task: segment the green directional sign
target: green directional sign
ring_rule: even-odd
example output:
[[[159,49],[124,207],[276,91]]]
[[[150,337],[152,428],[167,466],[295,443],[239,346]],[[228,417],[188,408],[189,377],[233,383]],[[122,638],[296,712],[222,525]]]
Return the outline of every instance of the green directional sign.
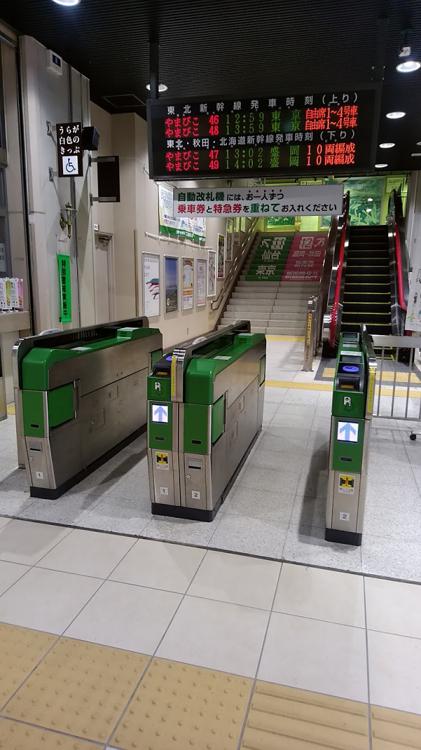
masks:
[[[263,236],[257,246],[246,277],[246,281],[276,281],[280,279],[286,263],[293,236],[283,235]]]
[[[67,255],[57,254],[58,272],[59,300],[59,319],[61,323],[70,323],[72,319],[71,279],[70,257]]]

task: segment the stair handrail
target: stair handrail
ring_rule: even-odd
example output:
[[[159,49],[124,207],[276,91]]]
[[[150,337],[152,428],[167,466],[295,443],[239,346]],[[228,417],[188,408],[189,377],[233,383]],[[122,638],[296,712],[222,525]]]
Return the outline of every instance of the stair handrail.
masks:
[[[211,310],[216,312],[221,306],[222,302],[226,302],[242,270],[251,247],[254,241],[256,232],[255,231],[259,219],[253,218],[246,229],[240,245],[240,250],[233,260],[230,269],[218,294],[215,299],[211,302]]]
[[[408,276],[409,270],[409,260],[405,241],[404,222],[401,193],[400,187],[398,191],[392,190],[389,199],[387,220],[391,283],[391,302],[392,334],[397,335],[403,335],[405,330],[405,323],[409,290]]]
[[[343,207],[343,211],[340,217],[338,217],[338,222],[329,288],[323,321],[323,339],[330,349],[335,349],[338,341],[342,314],[344,285],[345,283],[344,270],[346,266],[346,252],[349,242],[349,212],[350,196],[349,191],[344,196]]]

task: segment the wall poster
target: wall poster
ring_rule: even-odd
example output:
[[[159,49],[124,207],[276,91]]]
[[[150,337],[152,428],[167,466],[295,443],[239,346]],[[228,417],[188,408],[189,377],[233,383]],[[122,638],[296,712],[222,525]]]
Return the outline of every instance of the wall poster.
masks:
[[[194,262],[193,258],[183,258],[182,262],[183,264],[183,277],[182,300],[182,309],[185,310],[193,309],[193,298],[194,276]]]
[[[217,248],[218,246],[217,263],[217,279],[224,279],[225,275],[225,235],[218,234],[218,241]]]
[[[233,259],[233,233],[227,231],[226,238],[226,261],[231,262]]]
[[[143,303],[144,315],[148,317],[160,316],[160,258],[158,254],[153,254],[143,253]]]
[[[421,267],[415,266],[410,275],[408,302],[408,307],[406,319],[405,328],[410,331],[421,332]]]
[[[165,185],[159,184],[158,189],[159,217],[159,234],[180,239],[186,239],[200,245],[204,245],[206,240],[206,221],[203,217],[197,216],[186,215],[179,217],[174,217],[173,208],[173,189]]]
[[[216,251],[210,250],[208,252],[208,268],[207,291],[207,297],[214,297],[216,294],[216,270],[217,272],[216,263]]]
[[[165,256],[165,313],[173,312],[178,310],[178,258],[170,256]]]
[[[196,306],[201,307],[206,305],[206,300],[207,292],[206,288],[207,278],[207,259],[197,259],[196,264]]]

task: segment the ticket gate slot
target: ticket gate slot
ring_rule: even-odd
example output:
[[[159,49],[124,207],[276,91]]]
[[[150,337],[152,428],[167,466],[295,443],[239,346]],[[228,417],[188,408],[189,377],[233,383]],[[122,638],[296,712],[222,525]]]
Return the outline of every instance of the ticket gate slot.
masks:
[[[362,333],[346,333],[341,336],[334,382],[330,441],[328,493],[326,515],[326,534],[325,538],[329,541],[360,545],[362,536],[365,501],[369,437],[374,393],[376,362],[370,338],[363,330]]]

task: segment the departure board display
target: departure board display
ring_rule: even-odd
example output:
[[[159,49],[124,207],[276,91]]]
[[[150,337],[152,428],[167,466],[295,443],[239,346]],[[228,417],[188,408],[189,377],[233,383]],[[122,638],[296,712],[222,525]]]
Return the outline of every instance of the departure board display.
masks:
[[[344,172],[368,169],[373,166],[373,143],[377,93],[375,89],[367,90],[332,92],[308,95],[236,100],[173,102],[167,99],[148,100],[148,111],[150,176],[155,179],[196,179],[202,177],[268,176],[272,175]]]

